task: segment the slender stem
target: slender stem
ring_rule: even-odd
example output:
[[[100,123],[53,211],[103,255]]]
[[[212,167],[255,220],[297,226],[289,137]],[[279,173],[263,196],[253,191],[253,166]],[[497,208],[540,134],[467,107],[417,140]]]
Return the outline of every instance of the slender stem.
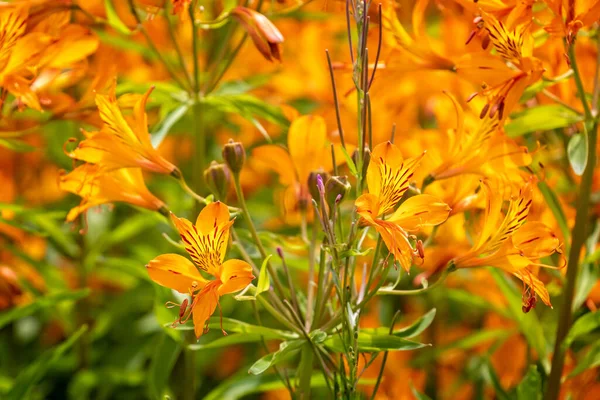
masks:
[[[185,372],[185,386],[183,396],[184,400],[193,400],[197,397],[195,395],[197,386],[196,385],[196,352],[192,350],[187,346],[186,346],[183,353]],[[185,338],[187,344],[196,344],[196,338],[193,331],[188,331]]]
[[[557,96],[545,88],[542,92],[545,96],[549,98],[555,102],[572,111],[577,114],[580,114],[580,111],[579,111],[565,102]]]
[[[238,173],[234,178],[234,183],[235,189],[242,213],[251,234],[252,238],[260,253],[263,259],[267,259],[267,253],[259,237],[256,229],[249,213],[241,186]],[[267,264],[268,271],[274,283],[276,289],[282,297],[285,293],[284,289],[274,269],[269,261]]]
[[[196,1],[194,0],[189,7],[189,14],[192,27],[192,49],[193,59],[194,81],[194,91],[197,97],[199,92],[200,84],[200,73],[198,47],[198,27],[195,18],[194,12],[196,4]]]
[[[140,18],[134,3],[133,0],[129,0],[129,4],[131,12],[135,19],[138,25],[140,31],[143,35],[150,49],[155,55],[160,62],[164,65],[171,78],[175,81],[176,84],[182,88],[186,87],[185,85],[177,76],[171,65],[165,59],[155,45],[144,26]]]
[[[345,143],[340,114],[339,99],[338,101],[337,90],[335,80],[334,73],[330,56],[328,51],[326,48],[325,52],[327,57],[328,65],[332,87],[334,103],[336,114],[336,120],[338,128],[338,132],[341,140],[342,147],[346,148]]]
[[[194,85],[191,76],[186,67],[185,61],[181,47],[180,47],[175,34],[175,29],[174,24],[171,18],[167,15],[165,17],[167,21],[169,35],[177,54],[181,68],[184,72],[188,87],[189,91],[193,90]]]
[[[550,400],[558,399],[560,392],[562,374],[566,352],[562,345],[572,323],[572,309],[579,268],[579,257],[586,239],[590,198],[594,171],[596,164],[597,122],[592,127],[588,132],[588,158],[579,189],[575,222],[572,232],[566,279],[566,285],[564,289],[564,298],[560,310],[550,376],[545,399]],[[569,55],[574,73],[574,77],[582,103],[584,107],[587,119],[586,123],[592,121],[592,115],[587,103],[580,74],[576,62],[574,47],[569,46]]]
[[[388,351],[385,351],[384,354],[381,365],[374,388],[372,393],[371,400],[375,400],[377,392],[382,379],[386,364],[388,355]],[[400,315],[400,310],[397,310],[393,317],[390,325],[389,334],[392,335],[394,328],[395,323]]]

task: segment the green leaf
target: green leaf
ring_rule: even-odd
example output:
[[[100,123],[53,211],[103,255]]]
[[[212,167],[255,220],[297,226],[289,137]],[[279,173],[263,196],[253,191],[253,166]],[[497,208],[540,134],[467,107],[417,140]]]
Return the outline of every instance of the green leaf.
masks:
[[[153,354],[150,365],[149,371],[147,377],[146,384],[151,398],[162,400],[164,395],[165,387],[166,387],[173,368],[182,348],[180,344],[167,335],[161,333],[157,346],[153,347]]]
[[[88,326],[83,326],[73,334],[69,339],[57,346],[45,352],[32,363],[18,375],[11,390],[5,398],[7,400],[22,400],[28,398],[35,385],[45,376],[52,366],[62,358],[67,352],[87,330]]]
[[[270,253],[264,260],[261,266],[255,296],[257,296],[264,292],[268,291],[270,287],[270,280],[267,266],[269,261],[272,256]]]
[[[249,334],[258,334],[262,335],[267,339],[294,339],[299,338],[297,334],[289,332],[261,326],[252,325],[244,322],[229,318],[210,317],[209,322],[209,328],[221,329],[221,325],[225,331],[230,332]]]
[[[358,348],[360,352],[400,351],[406,351],[418,349],[429,346],[428,344],[424,344],[408,340],[394,335],[384,334],[372,334],[360,331],[358,338]],[[336,335],[337,336],[330,336],[324,343],[326,346],[336,352],[344,352],[344,346],[340,337]]]
[[[567,377],[573,377],[589,369],[595,368],[600,365],[600,341],[596,341],[590,348],[583,358],[584,359],[579,360],[576,367]]]
[[[542,397],[542,383],[540,374],[537,369],[536,365],[531,365],[528,370],[526,375],[517,387],[517,400],[540,400]]]
[[[547,78],[543,77],[541,80],[530,86],[526,88],[519,102],[519,103],[523,104],[528,100],[534,97],[538,93],[547,88],[564,81],[570,78],[573,74],[573,70],[569,69],[567,72],[561,75],[554,78]],[[535,47],[537,48],[537,44]]]
[[[482,330],[457,340],[445,346],[437,347],[427,351],[423,351],[420,355],[413,359],[412,364],[416,367],[420,367],[428,363],[429,361],[437,358],[446,351],[456,349],[467,350],[487,342],[507,339],[511,335],[515,333],[513,330],[501,329],[496,329],[492,330]]]
[[[566,217],[561,205],[557,196],[554,192],[545,182],[541,181],[538,183],[538,187],[544,198],[548,206],[551,210],[560,229],[563,236],[567,242],[570,237],[570,231],[569,226],[567,222]]]
[[[415,388],[413,383],[411,381],[410,386],[410,388],[412,393],[416,400],[430,400],[432,399],[428,396],[422,393],[421,393]]]
[[[256,361],[250,368],[248,372],[253,375],[257,375],[261,374],[273,365],[275,365],[284,360],[298,353],[305,342],[305,340],[293,340],[291,341],[285,341],[281,343],[278,351],[270,353]]]
[[[118,32],[129,36],[132,32],[121,20],[118,15],[114,7],[112,0],[104,0],[104,2],[107,18],[108,24]]]
[[[586,314],[577,319],[569,331],[562,344],[563,348],[563,351],[566,351],[576,339],[597,329],[600,328],[600,311],[595,311]]]
[[[82,290],[57,293],[37,298],[30,303],[23,306],[17,307],[4,312],[0,313],[0,328],[1,328],[14,321],[30,315],[42,309],[53,307],[59,303],[67,301],[75,301],[88,296],[90,292],[90,289],[84,289]]]
[[[174,125],[185,115],[190,107],[190,104],[185,103],[180,105],[168,113],[167,115],[156,129],[151,136],[151,141],[154,148],[156,148],[160,145]]]
[[[281,339],[278,337],[269,337],[268,335],[264,335],[255,333],[236,333],[232,334],[227,335],[206,343],[191,344],[187,346],[190,350],[195,350],[193,351],[201,350],[218,348],[230,346],[238,344],[251,343],[259,342],[264,339]]]
[[[346,161],[347,166],[349,167],[350,171],[353,176],[357,177],[358,174],[356,166],[354,162],[344,147],[341,147],[342,154],[343,154]]]
[[[537,316],[534,312],[526,314],[522,312],[522,302],[521,295],[516,287],[508,281],[503,273],[493,268],[488,268],[500,290],[508,302],[508,306],[512,319],[519,324],[520,330],[531,347],[536,351],[543,366],[546,372],[549,372],[550,366],[548,358],[548,347],[543,329]]]
[[[260,118],[286,128],[289,127],[289,121],[285,116],[281,108],[267,103],[249,94],[225,95],[217,95],[213,94],[203,98],[201,103],[213,107],[222,112],[229,113],[238,114],[244,118],[254,123],[257,122],[255,118]]]
[[[504,389],[497,374],[490,361],[486,360],[483,364],[482,369],[483,367],[483,373],[485,378],[491,385],[494,389],[497,399],[502,400],[508,400],[510,399],[508,395]]]
[[[583,116],[559,104],[552,104],[534,107],[517,114],[513,117],[510,123],[506,124],[505,131],[509,137],[515,137],[523,135],[530,132],[539,131],[545,131],[569,126],[584,120]]]
[[[434,308],[419,318],[409,326],[393,332],[393,335],[405,338],[411,338],[416,336],[423,332],[427,327],[429,327],[435,317],[436,313],[436,309]]]
[[[16,152],[30,152],[36,150],[36,147],[22,141],[14,139],[10,139],[0,138],[0,146]]]
[[[569,141],[567,148],[568,159],[573,170],[576,175],[581,176],[583,173],[587,164],[588,152],[588,145],[587,134],[578,133],[573,135]]]
[[[219,400],[223,399],[232,400],[236,400],[241,399],[253,394],[276,390],[285,389],[285,385],[281,380],[277,374],[249,375],[243,372],[231,377],[223,382],[204,397],[203,400]],[[326,383],[321,372],[311,375],[311,388],[325,387]],[[361,379],[360,383],[367,385],[369,381],[365,379]],[[290,381],[295,382],[294,374],[292,373],[290,377]]]

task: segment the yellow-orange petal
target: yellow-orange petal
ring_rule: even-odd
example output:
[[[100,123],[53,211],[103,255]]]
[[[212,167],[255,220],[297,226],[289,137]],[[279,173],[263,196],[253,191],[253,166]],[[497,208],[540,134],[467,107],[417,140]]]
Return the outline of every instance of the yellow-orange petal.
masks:
[[[325,120],[321,116],[307,115],[295,119],[290,126],[288,134],[288,148],[291,159],[296,168],[300,182],[305,184],[311,171],[317,169],[320,165],[331,166],[331,161],[323,158],[324,150],[326,147],[327,136]]]
[[[215,230],[215,236],[210,235],[202,235],[190,221],[184,218],[178,218],[171,212],[171,219],[177,229],[184,244],[186,250],[197,267],[213,276],[218,277],[221,263],[221,255],[220,250],[223,246],[222,244],[224,235],[222,231]]]
[[[355,203],[356,209],[358,214],[365,219],[368,223],[373,224],[375,219],[379,213],[379,204],[377,196],[373,194],[368,193],[360,196],[356,199]]]
[[[205,286],[203,290],[195,297],[192,308],[195,335],[199,338],[203,334],[205,325],[207,320],[214,312],[218,303],[219,298],[218,289],[218,282],[214,281]]]
[[[255,148],[252,152],[252,156],[259,166],[270,170],[278,174],[281,185],[290,185],[298,181],[296,169],[288,152],[282,147],[278,145],[266,145]]]
[[[560,241],[554,234],[551,229],[541,222],[535,221],[533,222],[527,222],[516,231],[512,238],[513,245],[526,257],[531,258],[539,258],[548,256],[554,253],[560,245]]]
[[[222,266],[221,275],[220,279],[222,283],[218,290],[219,295],[222,295],[239,291],[243,289],[255,278],[252,273],[252,268],[247,262],[235,259],[225,261]]]
[[[421,194],[407,199],[387,220],[400,226],[407,231],[415,231],[419,229],[423,226],[431,226],[443,223],[448,217],[451,210],[449,206],[434,196],[426,194]]]
[[[201,235],[206,235],[212,232],[216,229],[229,223],[229,211],[227,205],[219,201],[208,204],[206,207],[205,206],[199,214],[196,221],[196,227]]]
[[[386,246],[396,261],[398,261],[404,270],[408,272],[412,264],[414,252],[411,245],[403,231],[395,224],[385,221],[377,220],[375,227],[378,232],[381,236]]]
[[[149,262],[146,266],[148,272],[151,279],[161,285],[176,290],[181,293],[189,293],[190,290],[195,291],[203,288],[206,284],[207,280],[201,276],[194,264],[185,257],[175,254],[165,254],[157,257]]]

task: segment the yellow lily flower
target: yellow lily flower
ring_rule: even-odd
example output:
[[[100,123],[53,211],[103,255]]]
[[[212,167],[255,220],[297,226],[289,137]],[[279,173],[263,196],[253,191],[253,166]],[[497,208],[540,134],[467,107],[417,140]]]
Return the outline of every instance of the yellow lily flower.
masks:
[[[496,117],[502,121],[511,112],[518,102],[526,88],[540,79],[544,71],[541,60],[531,56],[533,48],[533,42],[531,36],[525,34],[531,21],[519,25],[514,30],[510,30],[492,14],[481,11],[480,29],[485,29],[492,44],[501,59],[494,55],[484,52],[473,53],[465,55],[457,62],[456,69],[459,75],[480,85],[482,89],[480,93],[487,98],[487,103],[482,110],[480,115],[482,119],[487,115],[492,119]]]
[[[544,1],[553,12],[555,16],[549,25],[543,28],[548,32],[554,36],[561,37],[566,37],[568,43],[572,44],[579,30],[584,27],[590,26],[600,18],[600,0],[582,0],[574,1],[552,0],[546,0]]]
[[[414,249],[409,240],[409,232],[415,232],[425,226],[431,226],[440,224],[446,220],[451,210],[447,205],[432,195],[422,194],[411,197],[405,201],[394,211],[396,206],[409,187],[409,181],[418,165],[424,154],[413,159],[404,160],[398,147],[390,142],[377,145],[373,150],[366,175],[369,193],[361,195],[355,202],[357,212],[363,219],[366,224],[374,227],[381,236],[389,250],[406,271],[410,270],[414,256],[418,255],[422,258],[418,251]],[[383,216],[391,212],[393,212],[383,220]]]
[[[87,139],[79,143],[78,147],[67,154],[72,158],[99,165],[102,169],[111,170],[122,168],[139,167],[149,171],[165,174],[172,174],[177,168],[161,156],[151,143],[145,109],[147,101],[153,89],[152,87],[135,103],[133,111],[133,118],[130,124],[124,117],[118,105],[115,93],[114,83],[108,95],[96,95],[96,101],[103,124],[101,130],[96,132],[83,132]]]
[[[519,195],[511,199],[507,212],[503,219],[501,210],[503,201],[501,196],[495,195],[489,180],[484,180],[482,186],[487,198],[483,227],[479,238],[471,250],[461,256],[454,258],[452,262],[456,268],[471,268],[483,266],[490,266],[499,268],[515,276],[523,282],[524,287],[523,308],[528,310],[535,305],[535,295],[539,296],[546,305],[551,306],[549,295],[544,285],[531,271],[531,267],[538,267],[556,268],[551,266],[540,264],[538,260],[559,251],[560,244],[559,240],[549,228],[540,222],[527,220],[532,202],[534,180],[530,179],[520,191]]]
[[[80,205],[70,210],[67,216],[67,221],[72,222],[81,213],[92,207],[103,204],[117,202],[123,202],[149,209],[164,212],[165,204],[148,190],[144,182],[141,169],[137,168],[124,168],[112,171],[102,171],[97,165],[83,164],[71,172],[60,176],[59,187],[63,190],[76,194],[82,198]]]
[[[213,314],[218,304],[220,296],[240,291],[248,285],[254,278],[251,266],[243,260],[231,259],[224,262],[229,236],[229,229],[233,224],[233,220],[229,220],[229,212],[227,206],[219,201],[208,205],[199,214],[195,225],[186,219],[177,217],[171,213],[171,219],[178,230],[187,252],[193,262],[182,256],[175,254],[167,254],[161,255],[149,262],[146,266],[151,279],[161,285],[192,296],[192,302],[188,305],[187,300],[182,303],[179,318],[176,322],[185,323],[188,318],[193,315],[195,333],[198,338],[208,330],[207,323],[208,318]],[[201,275],[200,270],[217,279],[207,280]]]

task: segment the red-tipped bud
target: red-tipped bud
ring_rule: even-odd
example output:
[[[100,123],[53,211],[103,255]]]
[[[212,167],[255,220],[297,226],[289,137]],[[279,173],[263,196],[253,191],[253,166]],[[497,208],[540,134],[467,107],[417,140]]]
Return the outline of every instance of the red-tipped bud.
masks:
[[[255,46],[264,57],[269,61],[275,59],[281,61],[281,44],[284,40],[284,37],[271,21],[266,17],[258,12],[245,7],[238,6],[231,11],[230,15],[240,22],[251,38]]]

